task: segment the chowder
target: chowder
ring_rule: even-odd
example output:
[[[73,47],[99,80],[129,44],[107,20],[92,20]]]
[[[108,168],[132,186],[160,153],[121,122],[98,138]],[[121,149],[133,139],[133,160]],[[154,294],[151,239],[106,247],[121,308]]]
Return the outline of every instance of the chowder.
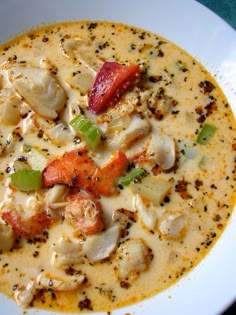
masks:
[[[60,311],[108,311],[137,302],[154,295],[175,283],[202,260],[222,233],[232,212],[235,200],[235,121],[228,102],[214,79],[198,61],[166,39],[147,31],[129,26],[107,22],[85,21],[52,25],[25,34],[2,46],[0,52],[0,131],[1,139],[0,236],[1,292],[11,297],[22,307],[48,308]]]

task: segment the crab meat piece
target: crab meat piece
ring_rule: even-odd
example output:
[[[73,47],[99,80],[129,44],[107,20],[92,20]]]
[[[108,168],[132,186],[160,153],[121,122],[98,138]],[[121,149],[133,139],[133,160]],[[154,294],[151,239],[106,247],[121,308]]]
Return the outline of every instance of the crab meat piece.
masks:
[[[16,290],[14,296],[16,302],[19,306],[23,308],[27,308],[29,306],[33,299],[37,288],[37,285],[35,281],[30,280],[27,284],[25,288],[21,288]]]
[[[152,256],[150,248],[146,245],[142,239],[129,239],[122,243],[117,252],[116,258],[117,264],[117,274],[119,279],[132,282],[139,276],[140,272],[143,272],[147,270],[150,264]]]
[[[166,135],[165,135],[158,132],[154,134],[153,134],[149,142],[148,148],[147,149],[147,153],[148,157],[154,160],[158,165],[162,167],[163,170],[167,170],[173,167],[175,163],[176,157],[176,148],[174,139]]]
[[[31,67],[16,67],[9,70],[9,78],[12,83],[14,88],[26,101],[33,110],[43,116],[50,119],[55,119],[64,106],[66,102],[66,95],[63,89],[60,85],[58,81],[51,75],[49,71],[43,69]]]
[[[153,206],[153,205],[144,198],[142,198],[139,194],[135,194],[133,198],[133,202],[134,208],[135,209],[138,211],[139,216],[146,227],[151,230],[154,230],[156,226],[157,222],[157,215]]]
[[[57,291],[72,291],[80,287],[83,282],[85,278],[85,276],[84,275],[72,276],[65,276],[63,277],[51,274],[47,272],[42,272],[44,273],[39,274],[36,280],[37,286],[42,288],[51,289]]]
[[[10,226],[6,225],[5,223],[0,221],[0,250],[9,250],[13,247],[15,240],[15,234],[13,230]]]
[[[53,244],[52,249],[53,250],[52,255],[51,263],[53,266],[61,268],[72,264],[77,264],[83,262],[84,258],[82,248],[83,248],[82,243],[74,240],[71,240],[68,236],[64,235],[62,235],[56,244]]]
[[[159,228],[160,233],[165,237],[171,239],[178,239],[182,237],[183,236],[186,224],[186,220],[184,215],[182,214],[169,214],[165,219],[164,217],[160,223]]]
[[[65,199],[68,193],[68,189],[66,185],[60,184],[56,184],[58,185],[55,185],[51,188],[48,191],[45,197],[45,200],[46,206],[53,210],[58,209],[64,208],[68,203]]]
[[[119,224],[116,224],[110,227],[105,231],[95,235],[87,237],[87,238],[83,245],[83,252],[86,257],[92,262],[100,261],[109,257],[114,251],[116,249],[120,234],[120,229]]]
[[[135,212],[129,210],[123,209],[125,208],[120,208],[115,210],[112,215],[112,221],[114,222],[118,222],[122,229],[127,227],[127,225],[131,225],[133,223],[137,221],[137,216]]]
[[[1,121],[3,124],[12,125],[16,125],[20,120],[20,105],[22,104],[22,100],[17,96],[15,94],[13,90],[11,89],[4,89],[0,94],[1,95],[0,102],[0,115]]]
[[[132,115],[130,123],[126,129],[120,132],[115,132],[115,134],[113,134],[112,138],[107,140],[108,146],[112,148],[112,149],[125,148],[131,145],[137,140],[146,136],[149,132],[151,127],[147,120],[143,118],[143,120],[139,115],[135,114],[133,115]]]

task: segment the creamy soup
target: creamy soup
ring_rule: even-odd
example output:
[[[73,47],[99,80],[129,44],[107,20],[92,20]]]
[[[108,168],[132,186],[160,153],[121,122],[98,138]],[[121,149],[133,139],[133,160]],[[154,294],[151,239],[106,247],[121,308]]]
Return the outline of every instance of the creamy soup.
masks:
[[[11,297],[23,308],[32,307],[74,312],[83,311],[109,311],[150,297],[174,284],[201,261],[219,238],[231,215],[235,200],[235,121],[228,102],[214,79],[195,59],[166,39],[141,29],[116,23],[83,21],[49,26],[29,32],[2,46],[0,50],[0,125],[1,172],[0,199],[1,203],[0,248],[1,292]]]

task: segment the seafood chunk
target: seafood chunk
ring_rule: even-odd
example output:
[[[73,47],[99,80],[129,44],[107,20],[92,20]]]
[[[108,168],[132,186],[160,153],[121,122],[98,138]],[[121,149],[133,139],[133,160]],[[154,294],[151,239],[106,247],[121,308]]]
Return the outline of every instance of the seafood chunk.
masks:
[[[62,267],[68,266],[72,264],[77,264],[82,262],[84,258],[82,250],[82,243],[80,242],[73,241],[68,237],[64,235],[62,236],[61,236],[56,244],[53,244],[52,249],[53,250],[51,262],[53,266],[61,268]]]
[[[176,157],[176,148],[174,139],[166,135],[162,134],[158,133],[153,134],[149,142],[147,150],[147,154],[149,158],[155,160],[155,161],[163,170],[167,170],[173,167],[175,163]]]
[[[81,233],[87,235],[94,234],[100,232],[103,228],[102,214],[101,207],[99,201],[89,194],[84,192],[80,192],[76,194],[69,196],[67,199],[69,202],[65,208],[65,219],[77,230]]]
[[[121,280],[130,281],[134,281],[138,276],[142,272],[148,269],[152,258],[151,250],[147,246],[142,239],[129,239],[120,245],[117,254],[116,258],[117,264],[118,278]]]
[[[16,67],[9,70],[9,78],[12,83],[14,88],[26,101],[33,110],[43,116],[50,119],[55,119],[64,106],[66,102],[66,95],[63,89],[60,85],[58,81],[51,75],[49,71],[43,69],[30,67]]]
[[[113,108],[126,91],[139,79],[140,73],[140,67],[136,64],[127,65],[125,66],[116,62],[105,62],[99,70],[96,76],[92,86],[89,93],[88,104],[89,102],[89,108],[92,112],[96,114],[100,114],[104,112],[109,108]]]
[[[53,210],[58,209],[64,208],[68,203],[65,199],[68,193],[68,187],[67,189],[66,185],[58,184],[56,185],[55,185],[51,188],[48,191],[45,197],[45,202],[47,207]]]
[[[154,208],[150,202],[149,202],[140,196],[141,195],[136,194],[133,198],[133,201],[134,207],[138,212],[139,216],[146,227],[151,230],[154,230],[156,226],[157,222],[157,215],[155,212]]]
[[[120,231],[119,224],[115,224],[109,228],[105,231],[100,233],[99,234],[88,237],[84,243],[83,247],[83,251],[86,256],[90,261],[94,262],[102,260],[109,257],[114,250],[116,249],[120,233]]]
[[[85,276],[84,275],[72,276],[68,276],[60,277],[62,276],[53,275],[47,272],[42,272],[44,273],[39,274],[36,281],[38,286],[42,288],[51,289],[57,291],[71,291],[76,289],[81,286],[85,278]]]
[[[182,214],[170,214],[160,222],[159,229],[160,232],[164,237],[172,239],[178,239],[183,236],[184,231],[186,223],[185,216]]]
[[[51,220],[43,209],[40,211],[36,212],[32,214],[26,214],[24,210],[20,208],[20,212],[13,204],[7,209],[2,211],[2,216],[5,221],[11,226],[16,233],[16,234],[21,236],[24,238],[29,239],[35,237],[35,236],[40,234],[51,224]]]
[[[30,280],[27,284],[25,288],[21,288],[16,290],[14,295],[15,299],[15,300],[19,306],[23,308],[27,308],[29,306],[33,299],[37,288],[37,285],[35,281]]]
[[[86,148],[80,148],[70,152],[66,152],[63,156],[50,162],[43,171],[43,182],[44,186],[49,187],[55,184],[63,183],[73,187],[79,187],[89,191],[96,195],[100,194],[106,196],[113,194],[116,190],[115,183],[117,178],[121,175],[123,170],[127,163],[127,159],[125,153],[119,152],[106,164],[100,168],[96,164],[88,155]]]
[[[112,138],[107,140],[108,144],[108,146],[112,147],[114,149],[125,148],[132,144],[135,141],[146,136],[149,132],[151,127],[147,120],[143,118],[136,114],[135,114],[131,116],[131,120],[127,128],[125,128],[120,132],[114,132],[116,133],[112,135]]]

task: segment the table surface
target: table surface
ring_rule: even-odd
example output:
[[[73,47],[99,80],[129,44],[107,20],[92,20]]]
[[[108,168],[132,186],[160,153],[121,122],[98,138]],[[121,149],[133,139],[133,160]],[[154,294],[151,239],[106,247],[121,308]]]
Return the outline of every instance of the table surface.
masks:
[[[196,0],[215,13],[236,30],[236,0]],[[225,311],[222,315],[229,315],[236,314],[236,300],[235,302],[229,309]]]
[[[224,20],[236,30],[236,0],[196,0],[207,7],[219,16]]]

